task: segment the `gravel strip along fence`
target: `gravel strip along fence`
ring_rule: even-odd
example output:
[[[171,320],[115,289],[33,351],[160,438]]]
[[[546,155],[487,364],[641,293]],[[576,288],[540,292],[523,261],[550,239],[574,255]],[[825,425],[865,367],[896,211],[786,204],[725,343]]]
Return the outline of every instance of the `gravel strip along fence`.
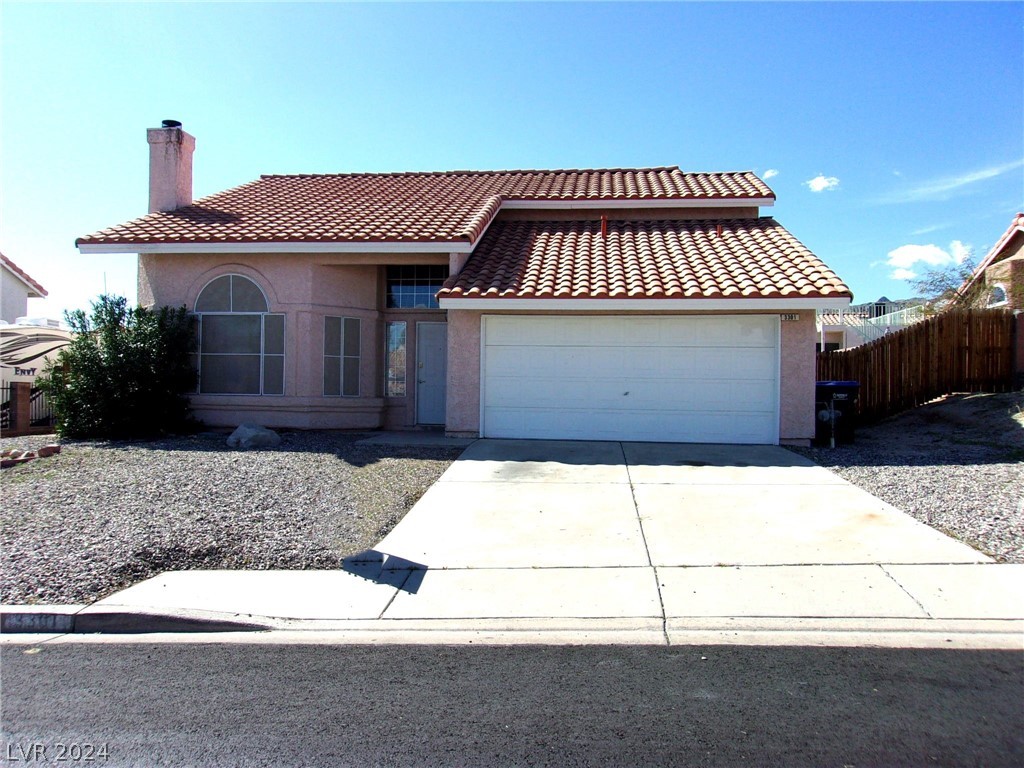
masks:
[[[1024,397],[1024,393],[951,396],[856,431],[854,444],[828,448],[792,449],[921,521],[976,548],[1001,562],[1024,563]]]
[[[281,446],[268,450],[240,451],[226,448],[226,435],[208,434],[143,442],[64,442],[61,454],[2,470],[0,602],[9,603],[87,603],[165,570],[204,569],[335,569],[345,557],[375,546],[463,450],[441,447],[360,446],[353,444],[363,435],[325,432],[283,432]],[[34,448],[55,440],[54,436],[0,439],[0,447]]]

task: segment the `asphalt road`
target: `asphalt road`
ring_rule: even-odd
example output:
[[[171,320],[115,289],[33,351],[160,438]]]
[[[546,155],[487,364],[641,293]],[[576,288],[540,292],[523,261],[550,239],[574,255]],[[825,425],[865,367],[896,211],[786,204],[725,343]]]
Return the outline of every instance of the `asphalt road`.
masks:
[[[298,645],[74,644],[1,647],[3,765],[331,766],[668,766],[672,765],[873,766],[1018,766],[1024,764],[1024,655],[1016,652],[845,648],[644,647],[466,647]]]

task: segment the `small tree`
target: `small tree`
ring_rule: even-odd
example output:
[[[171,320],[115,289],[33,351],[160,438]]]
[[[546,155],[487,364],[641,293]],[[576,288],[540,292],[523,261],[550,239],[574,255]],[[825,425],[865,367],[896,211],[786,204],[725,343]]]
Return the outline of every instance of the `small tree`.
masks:
[[[65,313],[65,318],[75,335],[72,341],[45,370],[41,385],[55,413],[57,432],[64,437],[124,438],[150,436],[183,430],[189,423],[188,393],[195,390],[195,373],[190,360],[194,345],[193,322],[184,308],[163,307],[156,312],[140,306],[130,310],[124,297],[102,295],[92,306],[91,317],[82,310]]]
[[[968,282],[977,268],[973,258],[967,258],[963,262],[950,264],[930,270],[911,282],[918,293],[933,303],[957,301],[958,305],[971,307],[984,306],[985,296],[985,286],[982,280],[971,286],[962,295],[960,291]]]

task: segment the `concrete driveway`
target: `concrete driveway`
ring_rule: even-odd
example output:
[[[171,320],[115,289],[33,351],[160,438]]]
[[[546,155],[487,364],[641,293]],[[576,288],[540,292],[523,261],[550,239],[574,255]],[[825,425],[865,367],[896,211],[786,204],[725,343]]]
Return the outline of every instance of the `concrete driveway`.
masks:
[[[427,569],[415,590],[400,590],[381,618],[419,619],[576,618],[811,617],[934,618],[960,589],[982,589],[997,576],[986,556],[936,531],[798,455],[779,447],[592,442],[479,440],[462,455],[377,548],[384,553],[420,564]],[[988,609],[973,598],[951,610],[956,617],[984,618]],[[1007,608],[1002,602],[995,612],[1005,619]],[[915,595],[906,587],[916,581]]]
[[[995,564],[977,551],[934,530],[796,454],[778,447],[541,441],[479,440],[472,444],[375,550],[351,558],[340,571],[191,571],[163,573],[87,607],[71,606],[76,633],[159,626],[166,616],[190,620],[233,619],[275,627],[340,632],[356,641],[436,642],[705,643],[895,644],[928,647],[1020,647],[1024,565]],[[32,615],[18,618],[25,627],[42,626]]]

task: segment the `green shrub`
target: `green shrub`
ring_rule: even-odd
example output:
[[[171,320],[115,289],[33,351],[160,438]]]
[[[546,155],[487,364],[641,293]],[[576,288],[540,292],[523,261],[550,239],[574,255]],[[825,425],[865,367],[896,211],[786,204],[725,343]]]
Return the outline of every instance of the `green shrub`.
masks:
[[[72,341],[45,370],[41,385],[55,413],[57,432],[63,437],[88,438],[122,438],[147,437],[186,430],[190,424],[188,394],[194,391],[196,378],[190,358],[195,344],[193,321],[184,308],[162,307],[157,312],[140,306],[130,310],[124,297],[103,295],[92,306],[91,317],[82,310],[65,313],[65,318],[75,335]]]

